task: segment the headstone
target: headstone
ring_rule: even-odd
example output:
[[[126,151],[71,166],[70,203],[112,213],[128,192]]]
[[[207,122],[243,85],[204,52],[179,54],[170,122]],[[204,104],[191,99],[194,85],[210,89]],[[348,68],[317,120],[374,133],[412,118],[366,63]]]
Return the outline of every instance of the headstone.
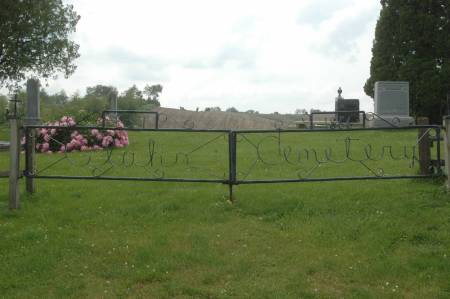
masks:
[[[117,111],[118,108],[117,103],[117,93],[115,92],[111,92],[109,95],[110,106],[110,110],[113,111]],[[112,113],[112,119],[116,121],[118,120],[118,116],[117,112],[113,112],[115,113]]]
[[[110,110],[117,111],[117,94],[114,92],[113,92],[109,95],[110,105]]]
[[[359,99],[344,99],[342,96],[342,90],[340,87],[338,91],[338,96],[335,101],[336,120],[341,123],[346,122],[360,122],[359,105]]]
[[[380,81],[375,83],[374,94],[374,108],[375,116],[370,125],[374,127],[388,127],[393,125],[398,126],[408,126],[414,124],[414,119],[409,114],[409,82],[393,81]]]
[[[35,125],[40,124],[40,114],[39,91],[39,81],[35,79],[29,79],[27,82],[27,104],[26,108],[27,108],[25,120],[25,124],[28,125]]]

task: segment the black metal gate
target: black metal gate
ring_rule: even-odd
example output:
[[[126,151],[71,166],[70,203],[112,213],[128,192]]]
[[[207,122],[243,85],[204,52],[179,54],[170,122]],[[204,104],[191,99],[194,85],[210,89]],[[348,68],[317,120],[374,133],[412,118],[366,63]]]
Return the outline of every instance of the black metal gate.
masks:
[[[25,169],[24,174],[28,179],[66,179],[117,180],[167,182],[214,183],[228,184],[232,200],[233,186],[244,184],[291,183],[310,182],[428,178],[441,176],[441,126],[415,126],[396,128],[373,128],[297,130],[237,130],[146,129],[97,126],[71,127],[38,126],[26,126],[24,136],[31,136],[28,131],[48,132],[54,130],[62,130],[67,133],[58,136],[72,136],[73,132],[98,132],[106,134],[127,131],[130,137],[129,145],[119,148],[111,146],[94,150],[63,150],[49,154],[37,154],[36,169]],[[423,131],[434,140],[430,161],[426,173],[421,173],[419,144],[423,138]],[[59,140],[55,135],[47,134],[48,143],[67,149],[67,140]]]

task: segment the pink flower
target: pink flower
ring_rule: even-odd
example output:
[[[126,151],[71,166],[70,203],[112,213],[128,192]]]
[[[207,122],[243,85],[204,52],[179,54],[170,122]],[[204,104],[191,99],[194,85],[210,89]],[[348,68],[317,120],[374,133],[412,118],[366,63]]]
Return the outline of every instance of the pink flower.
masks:
[[[43,143],[42,146],[42,151],[45,152],[49,150],[49,143]]]
[[[99,133],[99,134],[96,135],[96,139],[99,141],[101,141],[103,139],[103,135]]]
[[[91,132],[92,135],[95,136],[100,133],[99,132],[97,129],[92,129]]]
[[[72,127],[76,125],[76,122],[73,120],[69,120],[68,123],[68,125]]]
[[[70,143],[73,145],[73,149],[76,149],[80,147],[81,145],[79,141],[75,139],[72,139]]]
[[[112,130],[107,130],[106,133],[111,136],[114,136],[115,132]]]
[[[56,129],[54,128],[50,130],[50,134],[53,135],[57,134],[56,133]]]
[[[112,136],[105,136],[102,141],[102,146],[104,147],[108,147],[113,141],[113,140]]]
[[[67,151],[71,151],[74,147],[75,146],[71,143],[68,143],[66,146]]]
[[[66,150],[66,146],[65,145],[61,145],[60,150],[60,152],[65,152]]]
[[[119,139],[115,139],[114,141],[114,145],[117,147],[123,146],[122,145],[122,144],[120,140]]]
[[[48,130],[45,128],[43,128],[38,132],[43,135],[47,134]]]
[[[79,141],[83,140],[83,136],[80,134],[78,135],[77,136],[76,134],[75,139]]]
[[[61,119],[61,122],[66,122],[68,120],[67,116],[63,116]]]
[[[90,148],[84,145],[80,147],[82,148],[80,150],[84,152],[84,151],[88,151],[89,149]]]
[[[46,134],[47,135],[44,135],[43,139],[45,140],[43,141],[49,142],[51,138],[50,135]]]
[[[41,145],[42,144],[37,143],[36,146],[36,150],[40,150],[39,149]]]

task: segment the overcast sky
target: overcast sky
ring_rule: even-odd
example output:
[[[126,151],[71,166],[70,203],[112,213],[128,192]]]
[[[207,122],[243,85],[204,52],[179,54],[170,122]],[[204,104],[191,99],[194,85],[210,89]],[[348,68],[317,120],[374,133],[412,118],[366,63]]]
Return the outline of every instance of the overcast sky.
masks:
[[[254,109],[263,112],[293,113],[297,108],[333,110],[337,87],[342,86],[344,98],[360,98],[362,110],[373,111],[373,101],[363,93],[363,84],[368,77],[374,31],[380,8],[379,1],[355,0],[299,0],[293,1],[231,0],[223,1],[201,0],[131,0],[123,1],[101,0],[70,0],[81,17],[74,39],[80,44],[80,55],[77,72],[69,78],[50,81],[47,90],[54,92],[64,89],[69,95],[78,90],[83,95],[86,87],[98,84],[113,85],[122,91],[134,84],[141,88],[148,84],[160,83],[164,87],[161,99],[162,106],[191,109],[218,106],[225,108],[233,106],[240,110]]]

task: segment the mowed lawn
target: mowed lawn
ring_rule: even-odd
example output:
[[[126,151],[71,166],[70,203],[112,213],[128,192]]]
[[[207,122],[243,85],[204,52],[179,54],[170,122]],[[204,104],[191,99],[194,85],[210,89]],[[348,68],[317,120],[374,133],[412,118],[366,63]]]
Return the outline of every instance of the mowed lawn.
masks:
[[[421,179],[257,185],[242,185],[235,187],[235,203],[228,202],[228,186],[218,184],[37,179],[37,193],[26,195],[22,181],[22,208],[17,211],[8,211],[7,180],[0,178],[0,296],[7,298],[112,298],[116,297],[137,298],[450,298],[450,198],[441,180]],[[238,179],[307,178],[380,174],[391,175],[416,174],[419,166],[410,159],[418,132],[286,133],[279,138],[277,134],[238,134]],[[197,133],[131,132],[131,145],[126,150],[114,150],[110,156],[107,152],[38,155],[38,170],[40,175],[94,175],[150,177],[227,179],[228,149],[227,136],[219,133]],[[343,161],[347,141],[351,139],[352,161]],[[382,161],[366,161],[369,142],[372,146],[373,156]],[[0,169],[7,168],[7,154],[1,153]],[[6,131],[1,131],[0,139],[5,139]]]

